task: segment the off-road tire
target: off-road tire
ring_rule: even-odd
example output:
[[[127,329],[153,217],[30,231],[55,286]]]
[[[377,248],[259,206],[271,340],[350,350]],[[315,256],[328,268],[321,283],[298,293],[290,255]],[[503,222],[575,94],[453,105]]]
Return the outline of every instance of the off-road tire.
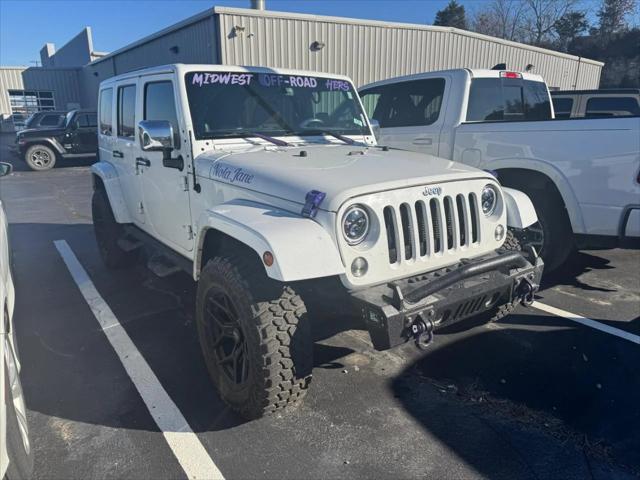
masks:
[[[196,307],[197,331],[205,362],[213,382],[224,402],[246,419],[253,419],[301,404],[310,383],[313,360],[312,349],[312,338],[306,308],[300,296],[291,287],[269,279],[262,266],[252,253],[243,250],[211,258],[203,269],[198,285]],[[244,357],[248,362],[247,379],[240,385],[232,383],[219,363],[213,335],[214,322],[206,309],[211,295],[227,295],[236,313],[236,321],[245,344]]]
[[[5,383],[6,425],[7,429],[6,434],[7,450],[9,458],[9,464],[5,476],[5,480],[25,480],[31,478],[31,474],[33,469],[33,445],[30,445],[29,452],[26,451],[19,425],[8,380],[8,372],[5,366],[5,377],[7,380]]]
[[[128,252],[122,249],[117,242],[123,235],[123,226],[116,222],[107,194],[102,186],[97,186],[94,190],[92,201],[92,213],[95,237],[102,260],[107,267],[113,269],[120,269],[135,265],[137,258],[137,251]]]
[[[481,314],[480,317],[487,322],[495,322],[507,316],[513,312],[517,306],[516,302],[511,301],[493,308]],[[507,230],[507,234],[504,242],[500,249],[502,251],[522,251],[522,246],[511,230]]]
[[[53,149],[48,146],[40,144],[36,144],[28,147],[25,153],[24,160],[31,169],[35,171],[44,171],[52,169],[56,165],[57,156]]]

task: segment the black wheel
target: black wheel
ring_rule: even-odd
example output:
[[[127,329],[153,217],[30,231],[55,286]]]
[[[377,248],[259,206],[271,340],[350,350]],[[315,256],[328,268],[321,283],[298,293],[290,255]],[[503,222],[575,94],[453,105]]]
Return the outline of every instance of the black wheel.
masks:
[[[119,246],[117,242],[123,235],[123,225],[116,223],[108,198],[107,194],[102,186],[97,186],[94,191],[92,199],[92,213],[95,236],[102,259],[106,266],[113,269],[117,269],[132,266],[137,262],[137,251],[129,252],[125,251]]]
[[[534,246],[537,252],[545,262],[545,273],[549,273],[559,268],[566,260],[574,247],[574,241],[569,218],[561,198],[555,191],[533,189],[526,192],[532,201],[539,221],[524,231],[522,242]]]
[[[57,157],[55,152],[49,147],[45,145],[31,145],[25,153],[25,161],[32,170],[37,171],[42,171],[52,169],[55,165]]]
[[[505,317],[513,312],[518,304],[511,302],[512,301],[496,306],[480,315],[486,322],[495,322]],[[521,251],[522,247],[518,239],[516,238],[511,230],[507,230],[507,234],[504,242],[500,250],[509,251]]]
[[[209,261],[202,271],[198,286],[196,310],[198,336],[208,371],[222,399],[233,409],[247,419],[254,419],[301,403],[311,381],[312,357],[312,340],[305,304],[292,288],[268,278],[260,264],[247,260],[248,254],[216,257]]]
[[[26,411],[19,376],[16,371],[11,377],[6,367],[5,370],[5,393],[6,415],[6,444],[9,461],[9,463],[5,478],[7,480],[21,480],[30,478],[33,468],[33,450],[30,442],[27,424]]]

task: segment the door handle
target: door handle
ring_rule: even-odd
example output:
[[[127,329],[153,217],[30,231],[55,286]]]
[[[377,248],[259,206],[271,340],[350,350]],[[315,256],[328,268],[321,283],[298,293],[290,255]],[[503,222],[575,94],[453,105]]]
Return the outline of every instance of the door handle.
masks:
[[[150,167],[151,165],[151,163],[149,159],[142,157],[136,157],[135,162],[136,162],[136,166],[143,166]]]
[[[121,152],[117,150],[113,150],[112,152],[112,156],[114,157],[121,158],[125,157],[123,156],[125,155]]]
[[[431,139],[433,138],[417,138],[412,141],[412,143],[415,145],[432,145],[433,140]]]

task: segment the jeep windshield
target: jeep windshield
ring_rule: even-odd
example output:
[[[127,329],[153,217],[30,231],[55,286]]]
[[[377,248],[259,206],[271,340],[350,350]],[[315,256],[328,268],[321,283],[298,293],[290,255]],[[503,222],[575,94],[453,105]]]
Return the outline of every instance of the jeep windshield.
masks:
[[[348,135],[370,135],[369,129],[357,95],[350,82],[344,80],[310,76],[247,72],[192,72],[185,75],[186,87],[196,139],[210,139],[260,137],[329,135],[338,138]]]

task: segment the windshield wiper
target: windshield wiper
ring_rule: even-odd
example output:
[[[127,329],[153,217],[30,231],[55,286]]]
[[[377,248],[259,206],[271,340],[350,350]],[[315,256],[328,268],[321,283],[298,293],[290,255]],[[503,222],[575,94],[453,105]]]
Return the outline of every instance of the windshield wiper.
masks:
[[[291,146],[291,144],[285,141],[266,135],[255,132],[243,132],[238,135],[239,137],[244,138],[257,137],[272,143],[278,146]]]
[[[356,143],[356,141],[350,138],[335,132],[331,130],[325,129],[327,130],[321,129],[314,129],[305,132],[305,135],[322,134],[331,136],[349,145],[352,145]]]

